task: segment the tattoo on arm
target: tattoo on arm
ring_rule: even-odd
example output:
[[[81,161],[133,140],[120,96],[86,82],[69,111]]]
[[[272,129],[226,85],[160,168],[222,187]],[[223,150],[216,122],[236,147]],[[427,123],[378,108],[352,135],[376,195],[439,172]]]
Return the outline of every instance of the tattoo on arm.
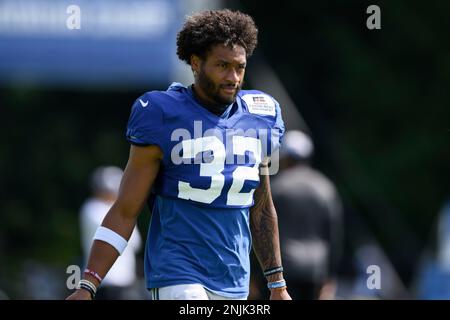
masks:
[[[273,267],[281,266],[281,259],[279,238],[277,214],[272,200],[269,179],[269,175],[260,175],[261,182],[254,195],[255,203],[250,212],[251,217],[250,217],[253,242],[253,248],[263,270]],[[281,274],[277,274],[274,278],[278,278]]]

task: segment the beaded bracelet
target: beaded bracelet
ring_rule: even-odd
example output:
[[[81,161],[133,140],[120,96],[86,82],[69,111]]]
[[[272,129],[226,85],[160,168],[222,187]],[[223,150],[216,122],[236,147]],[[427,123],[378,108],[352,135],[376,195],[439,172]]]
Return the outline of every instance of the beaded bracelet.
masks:
[[[267,287],[270,289],[281,289],[286,287],[286,282],[283,278],[283,280],[274,281],[272,282],[268,282]]]
[[[93,283],[88,280],[84,279],[82,279],[78,284],[77,288],[80,289],[84,289],[88,291],[91,295],[91,298],[94,299],[97,289],[95,285]]]
[[[276,267],[267,269],[263,272],[264,276],[266,276],[266,277],[273,274],[278,273],[284,272],[283,271],[283,267],[281,266]]]

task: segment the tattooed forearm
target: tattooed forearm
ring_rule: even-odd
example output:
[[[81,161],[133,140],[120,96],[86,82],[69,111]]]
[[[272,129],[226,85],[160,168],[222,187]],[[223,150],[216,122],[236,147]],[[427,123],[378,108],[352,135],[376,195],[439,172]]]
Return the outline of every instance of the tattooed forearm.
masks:
[[[278,224],[276,211],[272,201],[269,180],[269,175],[260,175],[261,182],[260,185],[254,194],[255,204],[251,209],[251,226],[253,241],[253,248],[256,255],[263,270],[274,267],[281,266],[281,258],[279,240]],[[279,273],[269,277],[275,279],[268,279],[271,281],[275,280],[283,276]]]

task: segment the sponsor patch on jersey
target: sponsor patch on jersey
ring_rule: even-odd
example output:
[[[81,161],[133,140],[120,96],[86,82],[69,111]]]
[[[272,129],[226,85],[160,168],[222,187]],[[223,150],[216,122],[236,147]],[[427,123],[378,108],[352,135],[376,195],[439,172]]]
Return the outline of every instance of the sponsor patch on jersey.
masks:
[[[268,115],[275,116],[275,102],[269,96],[262,94],[247,94],[241,97],[246,103],[248,107],[249,112],[251,113],[263,115]]]

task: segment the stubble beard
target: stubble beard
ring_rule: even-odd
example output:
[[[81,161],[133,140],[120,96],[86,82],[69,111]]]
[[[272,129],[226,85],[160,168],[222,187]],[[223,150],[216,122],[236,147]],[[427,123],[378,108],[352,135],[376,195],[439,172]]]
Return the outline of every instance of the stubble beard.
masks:
[[[237,87],[232,97],[225,97],[220,94],[221,85],[215,85],[215,84],[208,75],[204,71],[202,67],[198,75],[198,84],[202,90],[214,104],[214,108],[225,110],[227,106],[234,102],[236,99],[237,94],[238,94],[242,87],[242,83]]]

